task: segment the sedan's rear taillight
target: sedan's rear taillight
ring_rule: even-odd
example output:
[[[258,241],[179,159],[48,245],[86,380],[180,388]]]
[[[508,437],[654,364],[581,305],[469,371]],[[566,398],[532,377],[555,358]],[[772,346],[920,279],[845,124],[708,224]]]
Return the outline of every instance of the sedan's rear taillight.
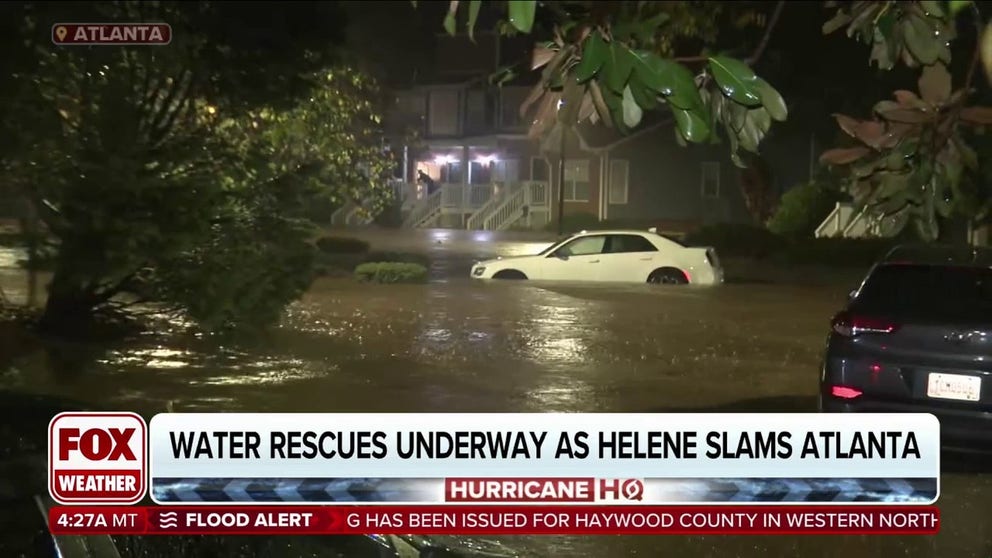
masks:
[[[834,317],[831,324],[833,331],[840,335],[847,337],[853,337],[862,334],[870,333],[875,334],[885,334],[892,333],[898,329],[898,325],[892,321],[887,319],[853,314],[846,312],[841,312]]]

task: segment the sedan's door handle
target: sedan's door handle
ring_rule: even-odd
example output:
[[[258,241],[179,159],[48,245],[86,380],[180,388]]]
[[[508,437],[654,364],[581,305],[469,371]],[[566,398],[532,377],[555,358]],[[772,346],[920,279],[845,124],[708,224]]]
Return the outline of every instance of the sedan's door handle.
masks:
[[[599,260],[593,260],[588,263],[590,263],[594,264],[595,263],[599,263]]]
[[[640,261],[650,261],[654,258],[648,257],[644,257],[646,258],[640,258]]]

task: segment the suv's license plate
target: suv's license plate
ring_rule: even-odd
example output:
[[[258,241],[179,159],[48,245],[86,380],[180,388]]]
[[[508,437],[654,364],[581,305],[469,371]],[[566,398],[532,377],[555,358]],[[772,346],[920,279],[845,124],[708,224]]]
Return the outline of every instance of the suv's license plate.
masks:
[[[941,373],[930,373],[928,377],[927,397],[968,401],[979,401],[981,392],[981,377]]]

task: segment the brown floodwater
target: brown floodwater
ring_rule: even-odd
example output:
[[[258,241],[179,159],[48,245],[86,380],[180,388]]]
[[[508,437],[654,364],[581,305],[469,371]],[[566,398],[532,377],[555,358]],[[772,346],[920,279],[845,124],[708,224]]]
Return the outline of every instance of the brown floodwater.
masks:
[[[428,251],[435,259],[430,284],[389,286],[362,285],[348,280],[321,280],[290,310],[283,324],[262,339],[236,345],[180,333],[183,324],[164,324],[155,331],[111,347],[70,345],[24,348],[0,369],[0,386],[20,392],[64,397],[108,407],[184,411],[547,411],[584,412],[719,411],[815,411],[818,366],[828,322],[852,285],[729,284],[718,288],[552,285],[526,282],[478,283],[465,278],[472,258],[537,251],[547,239],[429,231],[390,240],[381,233],[368,233],[377,249]],[[524,556],[626,557],[631,556],[755,556],[864,557],[881,555],[987,557],[992,551],[992,486],[989,475],[959,468],[942,476],[942,533],[933,537],[502,537],[499,541]],[[0,269],[0,283],[9,299],[24,296],[23,273]]]

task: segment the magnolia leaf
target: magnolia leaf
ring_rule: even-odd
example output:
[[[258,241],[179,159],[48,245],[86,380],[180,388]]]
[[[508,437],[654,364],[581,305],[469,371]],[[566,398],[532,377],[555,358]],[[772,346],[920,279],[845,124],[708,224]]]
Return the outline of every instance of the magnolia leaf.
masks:
[[[596,81],[590,81],[588,86],[589,92],[599,117],[607,126],[612,126],[612,119],[610,115],[610,110],[602,90]]]
[[[897,101],[901,104],[913,107],[919,107],[924,108],[927,106],[914,92],[906,90],[897,90],[893,92],[893,94]]]
[[[603,76],[606,86],[613,91],[620,94],[623,90],[632,72],[637,58],[635,54],[623,45],[617,42],[613,42],[608,45],[608,54],[603,64]]]
[[[985,28],[981,35],[979,47],[980,49],[980,56],[987,79],[992,83],[992,21],[985,25]]]
[[[751,69],[745,63],[735,59],[723,56],[717,56],[709,58],[709,68],[721,90],[729,97],[735,101],[747,106],[755,106],[761,104],[760,92],[756,83],[757,77]]]
[[[927,122],[933,119],[936,114],[918,109],[898,108],[891,108],[876,111],[882,118],[894,122],[913,124],[917,124]]]
[[[764,108],[773,119],[777,121],[784,121],[787,119],[788,111],[786,104],[780,93],[763,79],[757,77],[756,81],[762,104]]]
[[[700,115],[693,111],[671,106],[671,109],[681,135],[689,142],[698,143],[706,141],[710,133],[709,127],[705,121]]]
[[[629,85],[624,90],[622,98],[622,106],[623,120],[625,125],[631,128],[636,127],[640,122],[643,115],[643,111],[634,98]]]
[[[638,73],[632,74],[627,87],[630,91],[634,99],[641,108],[645,110],[653,110],[658,104],[655,91],[642,84]]]
[[[469,3],[469,15],[467,23],[467,30],[469,38],[474,42],[474,30],[478,17],[482,1],[480,0],[471,0]]]
[[[532,29],[535,17],[536,5],[536,0],[508,0],[509,14],[509,22],[518,30],[525,33],[529,33]]]
[[[448,33],[450,35],[454,36],[456,32],[456,14],[459,3],[459,0],[451,0],[449,3],[449,9],[443,22],[443,27]]]
[[[914,220],[914,224],[921,239],[928,242],[936,240],[939,234],[939,228],[932,212],[927,212],[928,215],[920,217]]]
[[[609,48],[603,40],[598,32],[593,32],[586,40],[584,46],[581,60],[575,71],[575,77],[578,82],[583,83],[593,77],[601,68],[608,54]]]
[[[647,79],[643,79],[645,85],[651,87],[667,98],[669,102],[679,108],[686,109],[693,109],[702,105],[701,100],[694,76],[686,67],[679,63],[650,54],[640,59],[648,69]]]
[[[591,119],[596,116],[596,110],[595,103],[593,100],[591,92],[587,91],[582,98],[581,104],[578,113],[577,117],[579,121],[583,121],[587,119]]]
[[[931,65],[938,61],[940,53],[940,46],[945,39],[936,36],[934,27],[923,17],[913,14],[903,20],[902,30],[906,46],[914,58],[924,65]]]
[[[952,17],[957,15],[960,11],[968,7],[972,3],[971,0],[950,0],[948,4],[949,4],[949,10]]]
[[[970,123],[981,125],[987,125],[992,124],[992,107],[976,106],[961,108],[960,115],[961,119]]]
[[[519,112],[521,118],[526,118],[526,115],[533,104],[538,101],[545,92],[546,91],[543,83],[537,83],[531,90],[528,96],[521,105]]]
[[[885,135],[886,131],[884,126],[881,122],[873,121],[859,121],[845,115],[839,114],[835,114],[834,116],[842,130],[849,135],[872,147],[877,147],[879,143]]]
[[[924,68],[918,82],[920,92],[923,100],[934,105],[940,105],[950,97],[952,89],[951,77],[943,63],[937,63]]]
[[[945,16],[944,9],[940,6],[940,2],[933,0],[920,0],[919,2],[920,6],[928,16],[939,18],[943,18]]]
[[[532,55],[531,69],[538,69],[548,64],[552,60],[553,60],[558,51],[548,47],[545,43],[540,43],[535,46]]]
[[[823,24],[822,29],[822,34],[830,34],[851,22],[851,18],[848,14],[841,10],[836,13],[835,16]]]
[[[871,153],[872,150],[863,146],[848,148],[837,148],[829,150],[820,155],[819,159],[821,163],[831,165],[845,165],[854,162]]]

